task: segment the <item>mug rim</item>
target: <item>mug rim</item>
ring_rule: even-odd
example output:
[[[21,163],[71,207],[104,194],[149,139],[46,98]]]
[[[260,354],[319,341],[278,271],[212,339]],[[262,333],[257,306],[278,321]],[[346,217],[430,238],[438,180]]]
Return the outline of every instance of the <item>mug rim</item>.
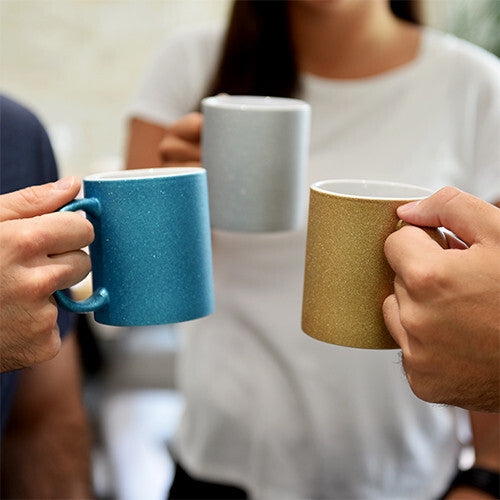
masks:
[[[222,94],[214,96],[206,97],[201,101],[203,106],[214,108],[230,110],[270,111],[288,111],[300,109],[309,109],[310,105],[306,102],[300,99],[283,97],[250,95],[235,95]]]
[[[435,192],[431,189],[416,185],[391,181],[387,181],[364,179],[328,179],[319,181],[311,184],[310,189],[327,195],[352,199],[377,200],[393,201],[418,200],[427,198]],[[338,190],[326,189],[323,186],[327,184],[332,184],[337,186],[342,185],[348,185],[368,188],[370,186],[394,188],[401,188],[405,190],[415,190],[419,193],[396,195],[377,195],[355,194]]]
[[[106,182],[117,181],[138,180],[155,179],[167,177],[177,177],[198,174],[206,171],[201,167],[154,167],[152,168],[122,170],[107,172],[101,172],[87,176],[82,180],[87,181],[101,181]]]

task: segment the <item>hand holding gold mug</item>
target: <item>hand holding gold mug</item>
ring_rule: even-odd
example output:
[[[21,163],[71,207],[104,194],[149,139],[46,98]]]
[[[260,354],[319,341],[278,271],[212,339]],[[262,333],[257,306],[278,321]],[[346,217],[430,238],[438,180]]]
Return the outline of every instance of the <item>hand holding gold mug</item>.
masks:
[[[385,327],[382,310],[383,300],[393,292],[394,274],[384,255],[384,243],[387,237],[398,228],[397,207],[408,202],[422,199],[432,194],[430,190],[415,186],[390,182],[361,180],[324,180],[311,185],[306,253],[302,322],[303,331],[314,338],[330,343],[351,347],[378,349],[399,348]],[[446,247],[446,238],[438,229],[429,229],[440,244]]]

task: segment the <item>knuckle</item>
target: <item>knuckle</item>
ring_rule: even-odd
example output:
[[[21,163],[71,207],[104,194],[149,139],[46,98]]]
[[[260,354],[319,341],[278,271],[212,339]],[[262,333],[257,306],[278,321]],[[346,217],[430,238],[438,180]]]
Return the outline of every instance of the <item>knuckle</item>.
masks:
[[[405,278],[405,282],[410,293],[415,296],[428,296],[429,292],[432,292],[440,288],[444,285],[445,277],[441,267],[431,263],[418,261],[420,262],[413,262],[407,267]]]
[[[405,373],[410,387],[414,394],[418,397],[422,399],[422,396],[425,388],[417,368],[414,357],[412,354],[411,350],[403,351],[403,358],[402,362]]]
[[[59,280],[59,276],[55,269],[51,266],[42,266],[44,267],[37,268],[35,272],[31,273],[29,284],[29,288],[34,297],[41,298],[43,299],[49,297],[57,288]]]
[[[417,334],[421,326],[421,321],[417,312],[414,307],[409,306],[405,306],[400,308],[400,318],[401,324],[405,331],[412,335]]]
[[[43,200],[39,191],[39,190],[32,186],[23,189],[19,191],[19,195],[23,198],[27,205],[39,205]]]
[[[62,345],[62,341],[59,334],[59,330],[57,324],[48,331],[44,331],[45,335],[42,341],[37,345],[36,350],[34,354],[35,362],[42,362],[50,360],[54,358],[60,351]]]
[[[45,339],[44,345],[51,342],[52,333],[57,324],[58,311],[56,306],[50,302],[49,304],[34,313],[33,320],[33,330],[35,330],[38,335],[43,335]]]
[[[439,191],[439,195],[443,197],[443,199],[448,200],[450,200],[462,194],[462,190],[461,192],[458,188],[451,186],[445,186]]]
[[[176,143],[177,142],[175,137],[171,132],[167,131],[165,135],[161,141],[159,146],[160,152],[164,155],[168,155],[168,154],[174,147]]]
[[[58,328],[53,328],[51,334],[47,343],[45,352],[47,360],[55,357],[59,352],[61,348],[62,342],[60,337]]]
[[[198,112],[194,111],[187,114],[185,118],[187,123],[192,127],[193,127],[193,131],[201,128],[202,120],[202,114]]]
[[[171,128],[173,127],[170,127],[166,128],[162,139],[160,143],[160,147],[167,145],[172,142],[172,141],[177,135],[173,129]]]
[[[406,346],[402,349],[403,355],[403,363],[406,373],[418,374],[425,371],[425,363],[421,353],[418,353],[413,344],[410,340]]]
[[[80,218],[79,223],[81,230],[83,238],[87,243],[87,245],[88,245],[93,242],[93,241],[95,237],[95,233],[94,228],[91,222],[87,219],[77,214],[74,215],[76,215]]]
[[[464,205],[467,206],[467,201],[468,195],[459,189],[455,187],[451,186],[447,186],[438,191],[436,196],[439,201],[441,205],[440,212],[443,214],[449,213],[453,213],[456,211],[456,207]]]
[[[436,389],[435,391],[434,383],[430,380],[413,372],[411,375],[407,373],[407,378],[411,389],[414,394],[420,399],[427,402],[436,402],[437,398]]]
[[[39,224],[32,223],[30,222],[21,224],[16,233],[15,244],[18,250],[24,254],[35,254],[42,251],[47,241],[47,234],[41,227]],[[39,218],[34,218],[33,222],[35,222]]]
[[[201,121],[202,117],[202,114],[198,111],[190,111],[186,116],[187,118],[188,116],[190,120],[195,120],[197,123]]]
[[[389,255],[392,248],[394,239],[394,235],[397,233],[391,233],[386,239],[384,242],[384,252],[387,257],[388,253]]]
[[[0,236],[0,249],[2,252],[2,257],[1,255],[3,269],[7,269],[6,262],[13,263],[21,260],[25,253],[23,244],[24,238],[21,232],[25,224],[21,224],[17,221],[6,221],[1,223]]]
[[[71,231],[78,236],[78,240],[85,243],[85,246],[89,245],[94,239],[95,235],[93,226],[91,222],[86,218],[79,213],[71,212],[61,212],[57,214],[61,218],[59,222],[66,227],[71,228]]]
[[[84,219],[87,229],[89,237],[90,240],[93,241],[95,237],[95,232],[94,227],[90,221],[86,219]]]
[[[409,343],[407,347],[403,351],[403,366],[410,386],[415,395],[421,399],[428,402],[435,401],[437,396],[437,391],[436,380],[438,379],[433,368],[435,364],[431,363],[431,358],[426,354],[425,350],[419,349],[415,344]]]
[[[400,238],[400,234],[402,234],[398,231],[394,231],[387,237],[384,243],[384,250],[386,251],[392,247],[395,241],[396,241]]]

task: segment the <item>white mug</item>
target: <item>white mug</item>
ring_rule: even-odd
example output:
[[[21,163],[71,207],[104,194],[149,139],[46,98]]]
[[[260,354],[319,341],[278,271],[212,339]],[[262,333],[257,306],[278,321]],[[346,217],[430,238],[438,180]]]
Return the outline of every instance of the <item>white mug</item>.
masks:
[[[298,99],[273,97],[222,95],[202,99],[202,110],[204,118],[202,133],[202,163],[207,172],[211,219],[212,227],[230,231],[255,232],[282,231],[297,229],[302,224],[307,192],[306,176],[310,129],[310,105]]]

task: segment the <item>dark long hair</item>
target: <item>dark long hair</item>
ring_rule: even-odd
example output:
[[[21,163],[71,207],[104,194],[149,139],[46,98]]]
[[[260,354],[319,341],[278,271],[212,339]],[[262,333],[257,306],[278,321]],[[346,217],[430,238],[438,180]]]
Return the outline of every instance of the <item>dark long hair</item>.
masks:
[[[298,84],[298,74],[288,22],[287,7],[288,2],[281,0],[236,0],[233,6],[229,25],[226,34],[220,62],[214,78],[209,87],[206,95],[215,95],[222,92],[238,95],[262,95],[290,97],[296,93]],[[420,25],[418,0],[390,0],[390,6],[396,17]]]

